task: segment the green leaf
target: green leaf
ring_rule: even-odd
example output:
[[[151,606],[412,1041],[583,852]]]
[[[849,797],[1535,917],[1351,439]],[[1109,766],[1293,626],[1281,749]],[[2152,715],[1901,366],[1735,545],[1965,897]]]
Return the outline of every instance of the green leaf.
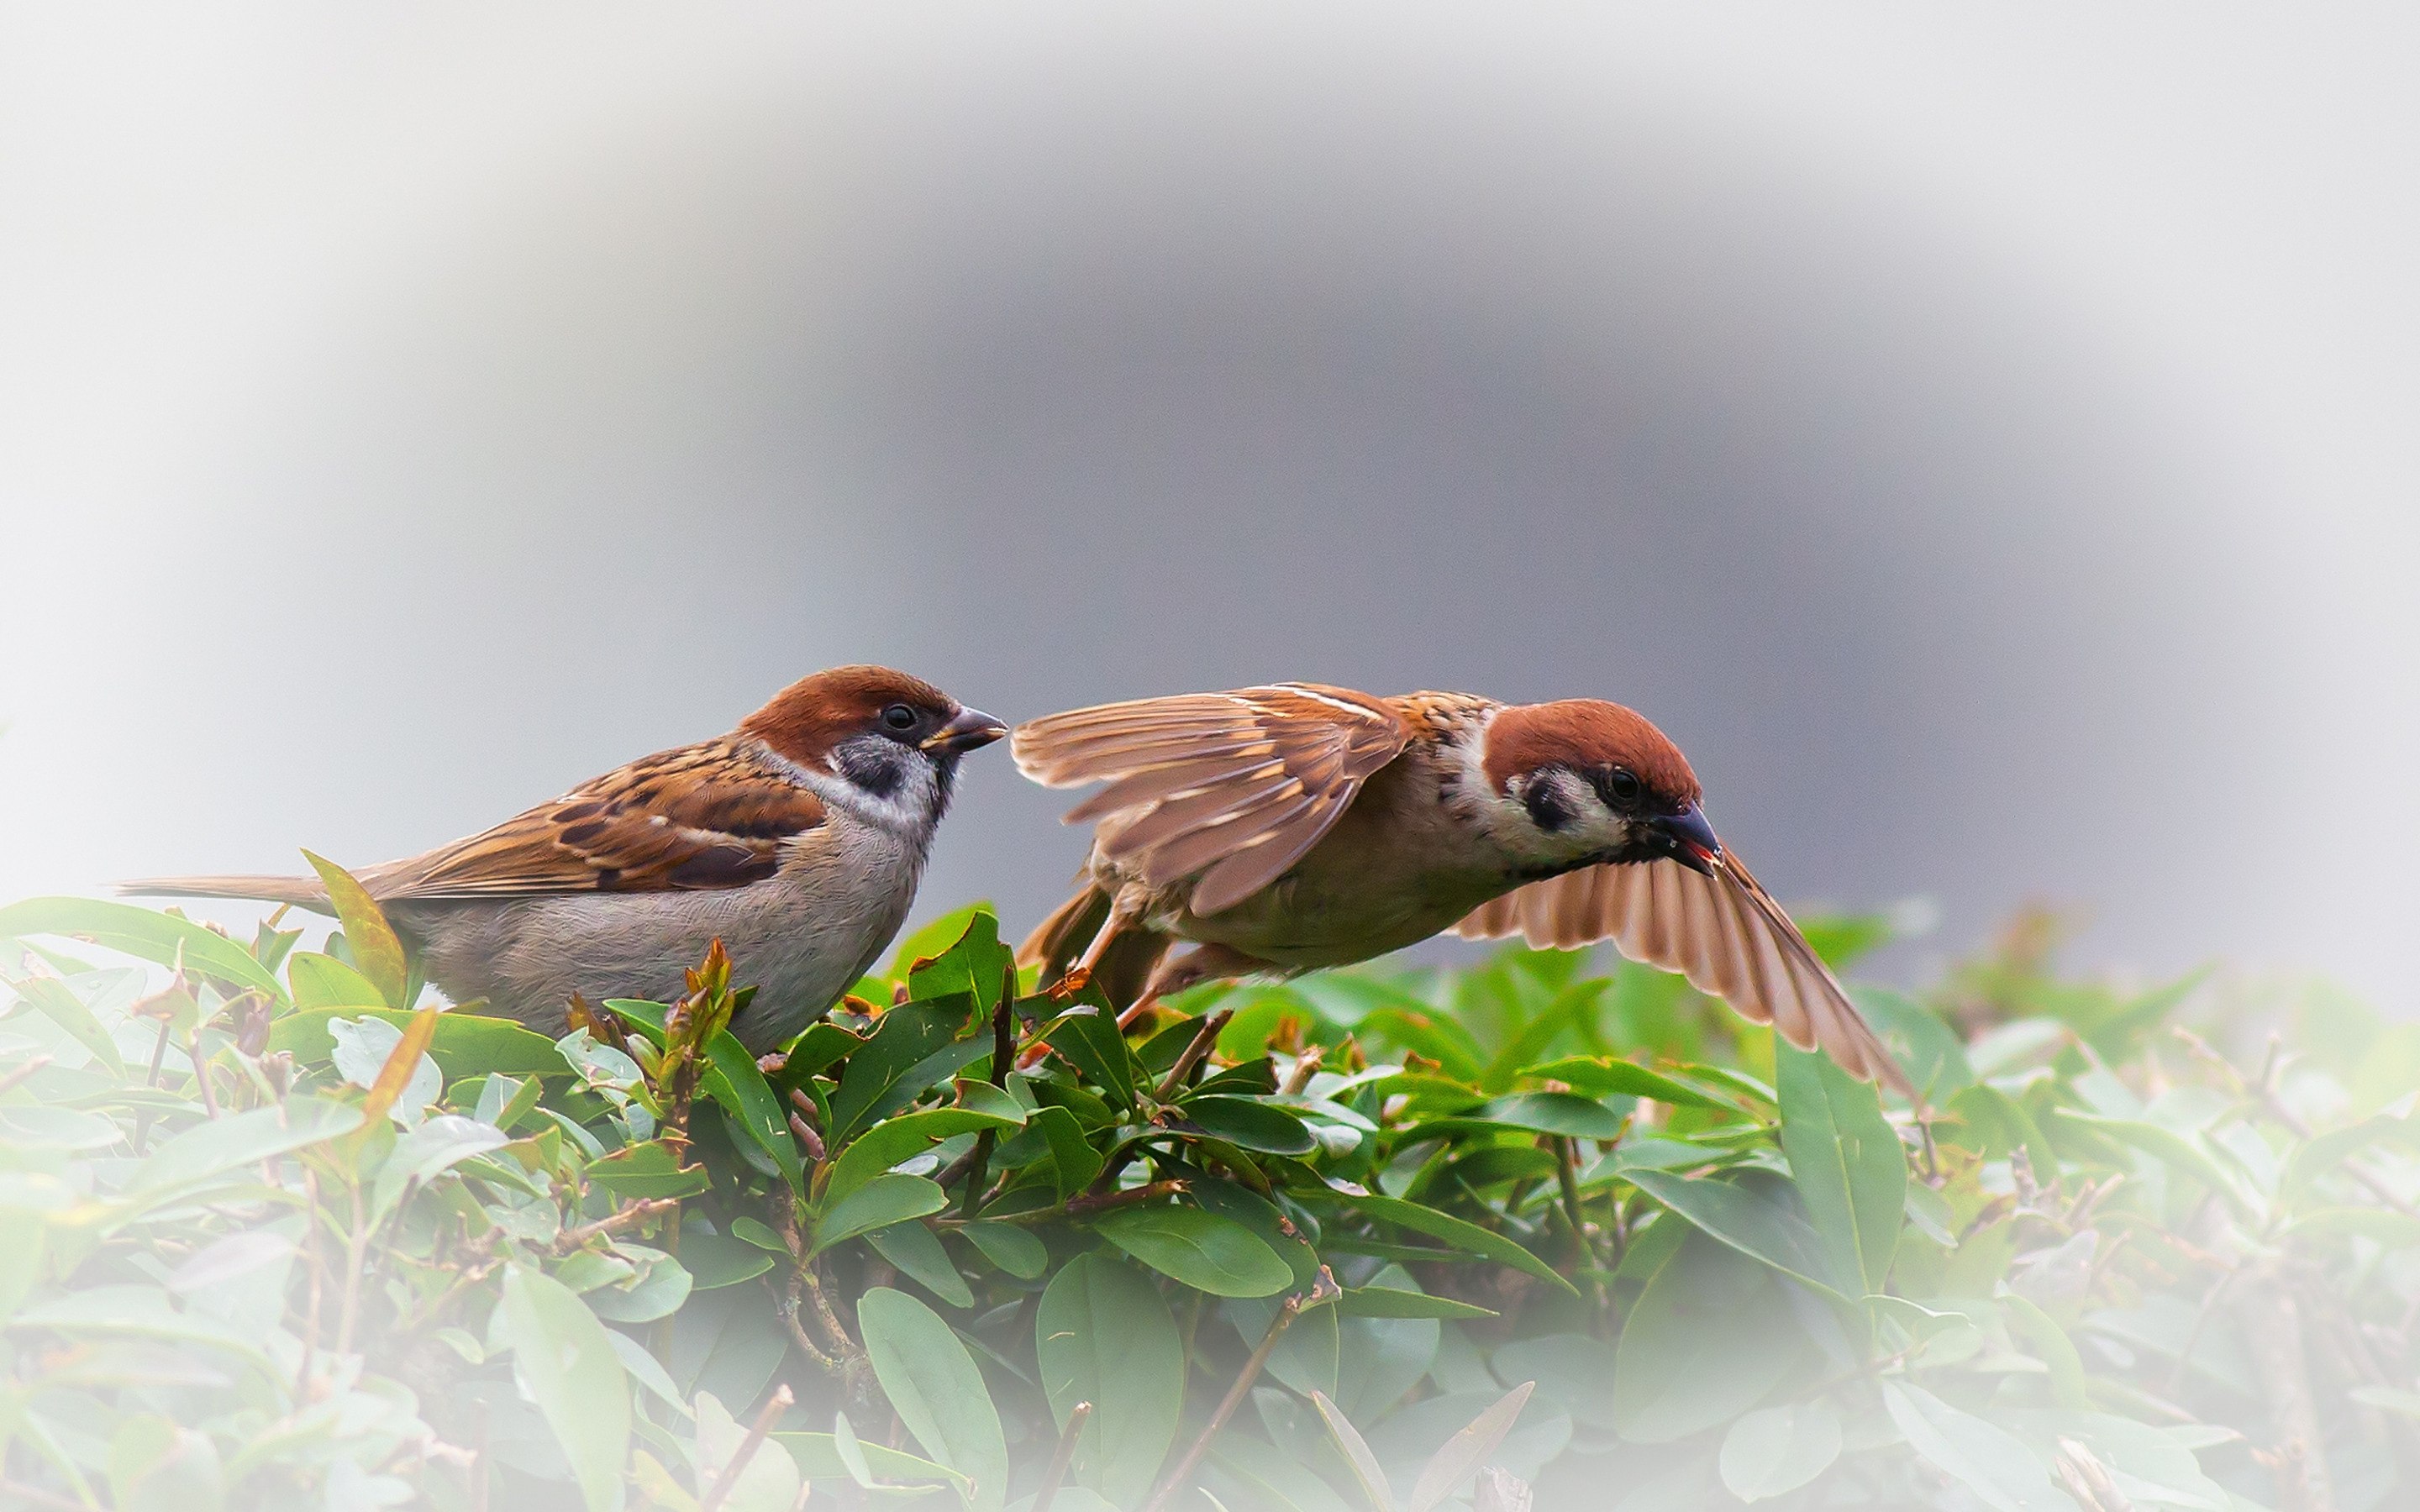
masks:
[[[1466,1115],[1440,1123],[1459,1125],[1466,1119],[1547,1134],[1608,1141],[1621,1136],[1626,1122],[1624,1115],[1590,1099],[1572,1093],[1540,1091],[1517,1093],[1495,1099]]]
[[[1800,1332],[1770,1273],[1730,1247],[1694,1234],[1653,1274],[1627,1319],[1618,1342],[1612,1408],[1614,1420],[1624,1439],[1642,1443],[1671,1443],[1725,1423],[1756,1405],[1797,1366]]]
[[[113,1077],[123,1079],[126,1070],[113,1036],[83,1001],[59,979],[33,977],[11,983],[17,993],[96,1058]]]
[[[286,968],[296,1006],[303,1010],[334,1009],[350,1012],[364,1008],[383,1009],[389,1006],[377,985],[354,967],[330,955],[302,950],[289,956]]]
[[[1047,1269],[1049,1252],[1042,1241],[1018,1226],[989,1220],[979,1220],[964,1225],[960,1230],[986,1258],[1008,1274],[1027,1281],[1040,1278]]]
[[[1287,1288],[1295,1277],[1284,1258],[1240,1223],[1192,1207],[1122,1207],[1094,1220],[1094,1229],[1138,1260],[1198,1290],[1224,1297],[1261,1297]]]
[[[1633,1169],[1622,1174],[1640,1190],[1714,1240],[1848,1302],[1856,1284],[1836,1280],[1821,1240],[1806,1221],[1785,1205],[1736,1180],[1691,1179],[1665,1171]]]
[[[380,1165],[369,1212],[374,1221],[384,1217],[403,1197],[408,1188],[416,1183],[425,1184],[458,1163],[504,1146],[509,1137],[499,1129],[458,1115],[439,1115],[404,1134]]]
[[[1450,1439],[1423,1466],[1411,1496],[1404,1504],[1404,1512],[1427,1512],[1473,1477],[1506,1438],[1535,1388],[1533,1381],[1516,1386]]]
[[[788,1127],[786,1113],[751,1054],[727,1029],[718,1030],[706,1043],[707,1067],[698,1085],[772,1160],[795,1194],[805,1193],[805,1174],[801,1156]]]
[[[619,1512],[624,1501],[623,1470],[629,1449],[630,1406],[626,1373],[602,1324],[576,1294],[543,1273],[515,1264],[506,1268],[502,1301],[504,1336],[513,1351],[515,1378],[552,1431],[579,1484],[587,1512]]]
[[[1693,1106],[1725,1112],[1737,1112],[1735,1105],[1709,1092],[1623,1059],[1606,1057],[1572,1057],[1526,1067],[1519,1073],[1524,1076],[1562,1081],[1591,1098],[1625,1094],[1678,1106]]]
[[[1150,1493],[1177,1429],[1184,1396],[1185,1354],[1174,1320],[1156,1287],[1133,1268],[1105,1255],[1089,1254],[1066,1263],[1045,1289],[1035,1318],[1036,1356],[1043,1387],[1056,1423],[1063,1430],[1078,1402],[1091,1402],[1094,1410],[1078,1438],[1074,1464],[1077,1479],[1119,1506],[1139,1505]]]
[[[901,1421],[932,1458],[967,1475],[973,1484],[968,1505],[993,1510],[1004,1504],[1008,1469],[1007,1450],[1000,1420],[983,1379],[966,1347],[943,1320],[923,1303],[892,1288],[869,1289],[857,1304],[861,1334],[877,1379]]]
[[[242,1166],[353,1133],[366,1121],[361,1108],[300,1094],[282,1106],[258,1108],[197,1124],[156,1148],[135,1171],[126,1188],[129,1196],[152,1196],[202,1182]]]
[[[1838,1415],[1822,1402],[1803,1402],[1747,1413],[1734,1422],[1724,1439],[1718,1463],[1723,1485],[1743,1502],[1752,1503],[1786,1493],[1810,1482],[1838,1458],[1843,1442]]]
[[[1878,1035],[1901,1046],[1901,1066],[1924,1100],[1937,1106],[1978,1080],[1967,1058],[1964,1044],[1956,1030],[1931,1009],[1910,995],[1891,989],[1861,986],[1851,989],[1851,995]]]
[[[302,853],[320,878],[343,926],[346,944],[361,974],[374,984],[387,1007],[402,1010],[411,1007],[408,995],[410,973],[404,948],[378,903],[348,871],[305,849]]]
[[[997,918],[986,905],[977,905],[958,936],[934,959],[912,962],[907,978],[913,999],[927,1000],[963,992],[974,999],[977,1012],[988,1013],[999,1002],[1014,953],[1000,941]]]
[[[515,1076],[564,1077],[567,1069],[553,1041],[509,1019],[449,1010],[439,1013],[428,1053],[448,1081],[499,1072]],[[337,1018],[380,1021],[401,1030],[412,1021],[413,1013],[385,1009],[319,1008],[284,1015],[272,1021],[268,1050],[290,1052],[303,1065],[326,1064],[335,1050],[331,1023]]]
[[[1619,1426],[1614,1407],[1618,1360],[1614,1345],[1586,1334],[1547,1333],[1515,1338],[1496,1350],[1489,1363],[1497,1380],[1533,1380],[1545,1402],[1560,1408],[1575,1421],[1593,1427],[1610,1429]]]
[[[147,908],[104,901],[48,897],[30,899],[0,909],[0,938],[44,934],[84,939],[160,964],[173,967],[181,960],[190,969],[265,993],[277,1006],[290,1002],[284,985],[242,947],[195,923]]]
[[[928,1149],[936,1142],[966,1132],[1013,1130],[1020,1126],[1020,1121],[959,1106],[922,1110],[882,1120],[850,1142],[830,1164],[818,1200],[827,1205],[845,1196],[876,1176]]]
[[[1387,1474],[1365,1440],[1342,1411],[1324,1393],[1312,1393],[1313,1405],[1346,1460],[1374,1512],[1396,1512],[1397,1505]]]
[[[992,912],[989,904],[980,902],[960,906],[908,933],[895,947],[891,966],[878,978],[886,986],[909,982],[917,965],[938,961],[974,929],[978,916]],[[887,995],[876,1003],[887,1003]]]
[[[790,1512],[801,1499],[801,1476],[796,1462],[782,1446],[760,1442],[743,1463],[733,1469],[729,1482],[713,1486],[721,1512]],[[701,1391],[695,1401],[697,1458],[710,1475],[721,1475],[746,1443],[749,1428],[737,1420],[715,1396]]]
[[[845,1412],[842,1411],[835,1413],[832,1436],[833,1448],[845,1466],[850,1478],[861,1487],[870,1488],[874,1485],[873,1473]]]
[[[704,1165],[682,1168],[671,1149],[659,1141],[628,1146],[587,1165],[585,1178],[621,1198],[646,1199],[692,1196],[709,1189],[709,1178]]]
[[[1045,1106],[1035,1111],[1030,1121],[1046,1134],[1055,1165],[1056,1189],[1063,1202],[1083,1192],[1096,1179],[1105,1163],[1101,1153],[1090,1144],[1075,1116],[1063,1107]]]
[[[1987,1421],[1960,1411],[1919,1387],[1885,1382],[1882,1388],[1885,1407],[1913,1449],[1937,1469],[1963,1485],[1994,1512],[2079,1512],[2073,1499],[2052,1485],[2045,1470],[2021,1442]]]
[[[1050,1048],[1124,1108],[1134,1108],[1137,1070],[1132,1055],[1107,1007],[1096,1005],[1094,1013],[1070,1013],[1049,1038]]]
[[[329,1026],[335,1047],[332,1057],[337,1071],[347,1081],[371,1092],[365,1102],[365,1110],[389,1115],[407,1127],[415,1125],[442,1089],[442,1078],[440,1065],[416,1045],[432,1041],[436,1010],[430,1009],[425,1021],[417,1013],[400,1028],[380,1017],[366,1016],[359,1020],[334,1019]],[[409,1053],[403,1048],[407,1038],[417,1041]],[[392,1065],[396,1075],[386,1074]]]
[[[624,1240],[615,1244],[615,1253],[636,1267],[634,1274],[612,1281],[584,1294],[584,1302],[599,1318],[617,1322],[648,1322],[669,1316],[685,1303],[693,1288],[693,1278],[685,1265],[668,1254]]]
[[[939,1482],[957,1489],[962,1498],[972,1501],[973,1484],[957,1471],[905,1452],[861,1442],[858,1450],[874,1475],[892,1483]],[[832,1434],[775,1432],[768,1438],[790,1453],[803,1475],[811,1481],[852,1479],[850,1468],[839,1450]]]
[[[812,1248],[815,1254],[860,1234],[939,1211],[947,1205],[947,1196],[938,1184],[923,1177],[892,1172],[874,1177],[842,1201],[828,1209],[815,1223]]]
[[[1532,1253],[1508,1238],[1414,1202],[1374,1195],[1365,1196],[1339,1194],[1341,1201],[1370,1218],[1436,1239],[1466,1253],[1496,1261],[1553,1285],[1574,1296],[1579,1295],[1573,1284]]]
[[[865,1241],[902,1273],[918,1282],[946,1304],[961,1309],[973,1306],[973,1294],[933,1230],[921,1222],[910,1221],[866,1232]]]
[[[1473,1304],[1402,1288],[1382,1286],[1346,1287],[1337,1306],[1342,1316],[1381,1318],[1477,1319],[1497,1317],[1497,1313]]]
[[[1832,1273],[1862,1295],[1881,1292],[1897,1245],[1904,1213],[1907,1170],[1905,1151],[1883,1112],[1875,1088],[1850,1076],[1823,1053],[1802,1051],[1783,1041],[1776,1045],[1782,1123],[1780,1138],[1801,1199],[1830,1259]]]
[[[947,1049],[970,1017],[971,998],[955,998],[908,1004],[885,1012],[863,1045],[851,1055],[831,1102],[831,1125],[826,1132],[828,1141],[845,1141],[866,1124],[894,1110],[933,1084],[927,1079],[918,1086],[913,1073],[932,1064],[932,1057]],[[972,1059],[989,1052],[988,1036],[967,1042]]]
[[[2053,1125],[2074,1125],[2107,1136],[2154,1158],[2224,1199],[2241,1219],[2257,1222],[2260,1206],[2195,1138],[2150,1122],[2101,1116],[2058,1106],[2051,1114]]]
[[[109,1442],[106,1464],[116,1512],[216,1512],[224,1504],[224,1483],[218,1448],[209,1435],[187,1428],[162,1415],[143,1413],[125,1417]]]
[[[1993,1086],[1979,1082],[1960,1091],[1950,1099],[1947,1109],[1964,1128],[1952,1131],[1952,1141],[1994,1158],[2009,1154],[2014,1149],[2024,1149],[2037,1179],[2048,1183],[2059,1169],[2057,1154],[2024,1106]]]
[[[1179,1109],[1182,1117],[1208,1135],[1245,1149],[1282,1155],[1306,1155],[1318,1149],[1318,1142],[1297,1116],[1282,1107],[1247,1097],[1204,1094],[1186,1101]]]
[[[679,1253],[680,1263],[690,1273],[694,1290],[708,1290],[737,1284],[771,1270],[776,1255],[733,1235],[712,1231],[693,1218],[682,1225]]]

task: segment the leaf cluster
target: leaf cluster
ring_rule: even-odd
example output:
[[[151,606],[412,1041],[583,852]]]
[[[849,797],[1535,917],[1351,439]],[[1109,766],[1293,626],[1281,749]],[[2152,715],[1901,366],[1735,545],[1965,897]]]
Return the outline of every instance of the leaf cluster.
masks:
[[[925,929],[828,1018],[760,1061],[728,1031],[751,992],[717,950],[674,1003],[580,1003],[559,1041],[473,1012],[424,1008],[409,957],[365,894],[323,865],[343,925],[314,951],[273,923],[243,942],[164,912],[61,899],[0,909],[16,971],[0,1021],[0,1500],[81,1507],[622,1507],[783,1512],[811,1495],[860,1505],[934,1498],[972,1508],[1418,1509],[1466,1504],[1648,1508],[2378,1506],[2420,1484],[2418,1124],[2391,1073],[2411,1037],[2337,1005],[2304,1001],[2283,1021],[2299,1055],[2191,980],[2137,995],[2058,980],[2026,935],[1924,996],[1858,992],[1924,1093],[1902,1106],[1649,969],[1515,948],[1473,969],[1370,969],[1190,993],[1125,1031],[1097,995],[1021,979],[984,908]],[[1854,919],[1809,933],[1838,958],[1881,933]]]

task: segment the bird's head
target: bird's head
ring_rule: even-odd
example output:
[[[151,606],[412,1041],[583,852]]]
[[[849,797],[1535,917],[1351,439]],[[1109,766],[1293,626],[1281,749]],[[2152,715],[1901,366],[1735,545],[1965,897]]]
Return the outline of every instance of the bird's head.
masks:
[[[756,738],[806,777],[821,795],[859,810],[867,816],[929,830],[946,809],[959,758],[1006,734],[1004,722],[963,704],[926,682],[892,669],[860,664],[816,672],[786,687],[741,723],[740,733]]]
[[[1673,859],[1706,873],[1722,858],[1722,847],[1700,810],[1701,786],[1679,748],[1651,722],[1628,707],[1598,700],[1568,700],[1503,709],[1488,723],[1480,758],[1497,833],[1528,858],[1552,863]]]

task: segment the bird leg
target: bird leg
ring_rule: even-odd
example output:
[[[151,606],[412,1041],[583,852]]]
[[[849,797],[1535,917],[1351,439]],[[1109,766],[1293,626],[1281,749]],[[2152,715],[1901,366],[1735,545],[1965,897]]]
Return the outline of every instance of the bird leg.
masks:
[[[1110,910],[1087,948],[1052,990],[1070,994],[1080,990],[1089,981],[1092,972],[1123,931],[1141,921],[1149,907],[1149,889],[1137,883],[1122,887],[1112,898]]]
[[[1201,944],[1184,954],[1161,961],[1134,1005],[1119,1016],[1119,1027],[1127,1028],[1156,1007],[1160,998],[1208,981],[1233,979],[1272,971],[1270,964],[1221,944]]]

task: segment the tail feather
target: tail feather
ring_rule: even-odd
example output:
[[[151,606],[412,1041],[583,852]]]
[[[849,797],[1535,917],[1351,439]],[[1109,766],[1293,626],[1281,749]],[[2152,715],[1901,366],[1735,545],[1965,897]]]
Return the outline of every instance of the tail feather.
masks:
[[[206,875],[132,880],[116,885],[116,890],[122,896],[239,899],[287,903],[323,913],[334,913],[326,889],[318,877],[262,875]]]

